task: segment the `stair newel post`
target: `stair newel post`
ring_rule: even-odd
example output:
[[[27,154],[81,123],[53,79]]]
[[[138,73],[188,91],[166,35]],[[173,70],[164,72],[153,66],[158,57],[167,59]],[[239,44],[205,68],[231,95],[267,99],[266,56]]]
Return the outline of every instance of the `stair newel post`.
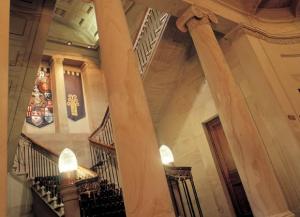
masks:
[[[59,168],[61,181],[60,182],[60,194],[61,194],[64,205],[64,216],[67,217],[80,217],[80,212],[79,197],[76,185],[75,184],[76,179],[77,175],[77,170],[78,166],[76,157],[74,153],[69,149],[65,148],[60,155],[59,160]]]

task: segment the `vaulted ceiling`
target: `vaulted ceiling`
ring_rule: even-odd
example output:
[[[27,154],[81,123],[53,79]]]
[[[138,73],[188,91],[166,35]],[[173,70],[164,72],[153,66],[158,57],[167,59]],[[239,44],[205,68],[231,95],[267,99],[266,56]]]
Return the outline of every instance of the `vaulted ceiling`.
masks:
[[[98,48],[98,43],[99,35],[98,33],[96,20],[94,7],[92,3],[86,3],[81,0],[58,0],[54,12],[54,18],[50,28],[49,33],[48,40],[54,42],[66,44],[68,43],[77,46],[89,48]],[[122,0],[125,11],[127,11],[133,6],[133,2],[129,0]]]
[[[65,43],[63,44],[71,43],[75,46],[97,49],[98,45],[99,34],[97,28],[94,7],[92,3],[85,3],[81,0],[58,0],[56,5],[54,18],[50,28],[48,40],[59,43]],[[216,0],[246,11],[251,14],[255,14],[261,10],[264,9],[272,10],[273,9],[277,10],[281,8],[290,9],[296,17],[298,16],[300,11],[300,0]],[[176,4],[179,8],[183,1],[181,0],[163,0],[122,0],[124,7],[126,13],[138,4],[150,7],[154,7],[161,4],[166,6],[162,8],[170,8],[169,6]],[[131,19],[131,22],[137,22],[135,23],[129,23],[129,25],[135,26],[140,21],[138,20]],[[143,13],[138,11],[139,7],[136,7],[135,13]]]

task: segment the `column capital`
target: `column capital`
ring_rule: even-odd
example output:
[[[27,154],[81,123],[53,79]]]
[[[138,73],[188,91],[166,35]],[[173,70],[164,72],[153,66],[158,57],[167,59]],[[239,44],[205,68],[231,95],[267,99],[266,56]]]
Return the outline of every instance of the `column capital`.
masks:
[[[188,31],[187,24],[192,20],[198,20],[198,23],[214,23],[214,24],[218,23],[218,20],[216,15],[211,11],[204,8],[198,6],[192,5],[186,10],[185,10],[177,20],[176,23],[177,28],[181,31],[183,32],[187,32]]]
[[[81,66],[80,67],[83,73],[84,72],[85,72],[89,65],[87,62],[83,62]]]
[[[54,64],[63,64],[64,57],[59,55],[53,55],[51,58],[50,62],[51,66]]]

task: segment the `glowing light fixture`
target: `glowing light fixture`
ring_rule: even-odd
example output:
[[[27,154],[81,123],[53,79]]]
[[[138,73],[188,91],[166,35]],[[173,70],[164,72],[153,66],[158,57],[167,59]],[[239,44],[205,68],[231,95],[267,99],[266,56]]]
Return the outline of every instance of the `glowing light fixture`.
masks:
[[[62,173],[69,172],[77,170],[78,166],[77,159],[73,151],[67,148],[65,148],[61,153],[59,157],[58,165],[59,167],[59,172]]]
[[[164,145],[161,145],[160,149],[159,149],[161,157],[161,160],[164,165],[168,165],[174,162],[174,158],[173,154],[171,150],[168,146]]]
[[[72,42],[71,41],[67,41],[67,45],[70,46],[72,45]]]

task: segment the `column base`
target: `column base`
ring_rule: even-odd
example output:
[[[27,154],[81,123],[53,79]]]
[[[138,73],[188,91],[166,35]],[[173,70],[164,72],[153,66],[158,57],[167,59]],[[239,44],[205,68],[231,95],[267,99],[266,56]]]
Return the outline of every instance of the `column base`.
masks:
[[[289,211],[287,211],[282,213],[281,213],[269,216],[270,217],[295,217],[295,214]]]

